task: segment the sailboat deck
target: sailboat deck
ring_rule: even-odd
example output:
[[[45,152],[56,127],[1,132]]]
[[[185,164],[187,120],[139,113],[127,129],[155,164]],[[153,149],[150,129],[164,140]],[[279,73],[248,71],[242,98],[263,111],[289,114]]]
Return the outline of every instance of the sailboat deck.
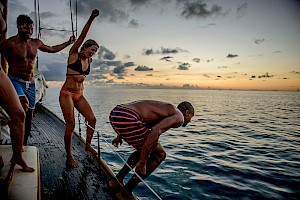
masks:
[[[33,118],[33,122],[31,136],[27,144],[39,147],[40,161],[40,166],[41,172],[40,176],[41,182],[41,195],[43,200],[52,199],[73,199],[71,200],[80,199],[80,200],[87,199],[115,199],[108,193],[107,186],[108,181],[111,176],[102,165],[98,165],[98,161],[92,154],[85,151],[82,141],[73,134],[73,144],[72,149],[74,157],[79,164],[79,168],[70,168],[66,167],[66,153],[64,147],[64,138],[65,124],[45,108],[40,108]]]

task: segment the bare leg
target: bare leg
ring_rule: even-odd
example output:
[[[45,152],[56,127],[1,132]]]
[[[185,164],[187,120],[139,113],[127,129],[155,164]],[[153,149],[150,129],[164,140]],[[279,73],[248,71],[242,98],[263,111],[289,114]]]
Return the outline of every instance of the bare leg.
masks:
[[[73,157],[72,152],[72,137],[73,131],[75,127],[74,105],[72,98],[69,95],[65,94],[60,94],[59,101],[60,101],[60,105],[62,110],[66,125],[66,129],[64,137],[65,147],[67,155],[67,163],[66,161],[67,166],[74,168],[79,166],[78,164]]]
[[[0,172],[1,170],[4,166],[3,160],[1,154],[0,157]]]
[[[28,142],[28,139],[30,135],[32,123],[32,121],[34,109],[28,109],[27,114],[26,112],[25,127],[24,144],[23,142],[24,146],[27,146]]]
[[[12,142],[13,156],[11,160],[12,163],[17,164],[21,166],[25,172],[32,172],[35,170],[28,166],[24,160],[22,156],[22,150],[24,138],[24,129],[25,113],[23,109],[14,87],[9,79],[2,69],[0,71],[0,97],[0,104],[6,111],[11,118],[11,122],[9,123],[11,140]]]
[[[79,100],[75,102],[75,106],[76,108],[83,116],[88,123],[89,126],[87,126],[86,146],[85,149],[87,151],[93,151],[93,149],[91,145],[92,138],[93,136],[96,123],[96,118],[90,105],[83,95],[81,96]]]
[[[123,181],[124,181],[125,176],[129,173],[131,169],[125,164],[123,167],[116,176],[116,177],[111,180],[108,185],[109,188],[113,190],[121,189],[119,183],[123,185],[124,185]],[[140,151],[136,150],[130,155],[127,161],[127,164],[132,168],[134,168],[138,161],[140,156]]]
[[[158,145],[154,147],[147,161],[146,166],[147,172],[146,170],[146,175],[140,175],[141,178],[144,179],[148,177],[161,163],[166,157],[166,154],[163,148],[159,143]],[[134,174],[130,180],[129,180],[125,186],[125,188],[128,192],[132,192],[133,189],[137,186],[140,181],[140,179],[135,175]]]

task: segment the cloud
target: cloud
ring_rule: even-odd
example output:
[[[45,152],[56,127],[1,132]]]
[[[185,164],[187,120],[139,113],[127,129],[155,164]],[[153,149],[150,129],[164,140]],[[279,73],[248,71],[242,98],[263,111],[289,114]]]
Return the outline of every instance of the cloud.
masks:
[[[217,26],[216,25],[215,23],[210,23],[201,27],[202,28],[208,28],[213,26]]]
[[[214,61],[214,59],[212,58],[207,60],[208,63]]]
[[[179,70],[190,70],[188,69],[192,66],[188,63],[184,63],[180,64],[177,68]]]
[[[105,82],[109,84],[110,83],[114,83],[114,80],[113,79],[109,79],[109,80]]]
[[[143,51],[142,55],[149,55],[154,54],[156,53],[152,50],[154,49],[143,49]]]
[[[48,68],[48,71],[43,71],[44,76],[47,81],[64,81],[66,76],[66,65],[65,63],[57,62],[53,62],[53,61],[43,65]]]
[[[271,52],[275,54],[276,53],[281,53],[281,51],[275,51]]]
[[[96,68],[100,66],[101,68],[101,66],[104,67],[108,66],[109,67],[114,67],[122,65],[122,62],[120,61],[113,61],[107,60],[95,59],[94,61],[93,59],[92,66],[94,68]]]
[[[48,12],[50,11],[46,12],[42,12],[40,13],[40,17],[41,19],[46,18],[55,17],[58,15],[52,12]]]
[[[100,46],[99,50],[98,51],[98,55],[100,59],[113,60],[115,59],[116,55],[117,54],[115,54],[111,51],[105,47],[104,46]]]
[[[135,68],[135,71],[153,71],[153,68],[150,68],[146,66],[139,66]]]
[[[288,73],[295,74],[300,74],[300,72],[298,71],[292,71]]]
[[[246,3],[242,3],[244,4],[239,5],[237,9],[237,18],[240,18],[244,16],[245,14],[246,8],[247,10],[248,4]]]
[[[260,78],[270,78],[274,77],[274,75],[270,75],[267,71],[266,74],[264,74],[257,77]]]
[[[126,5],[126,1],[117,1],[97,0],[91,0],[87,1],[78,1],[78,11],[78,16],[82,16],[86,18],[90,15],[92,10],[96,8],[99,9],[100,13],[100,17],[97,18],[97,20],[106,21],[115,23],[118,22],[125,21],[130,17],[127,13],[126,9],[128,6]],[[73,6],[73,11],[75,14],[75,6]],[[70,1],[66,1],[67,4]]]
[[[101,74],[94,74],[92,75],[94,79],[107,79],[107,77]]]
[[[172,61],[169,59],[174,58],[170,56],[166,56],[159,59],[160,60],[164,60],[170,62]]]
[[[115,76],[119,79],[124,79],[124,76],[127,74],[126,67],[122,66],[118,66],[114,68],[112,73],[110,74],[113,76]]]
[[[206,3],[200,2],[185,2],[184,5],[183,9],[181,13],[182,16],[187,19],[196,18],[201,18],[205,19],[209,17],[216,16],[224,16],[228,14],[226,12],[222,12],[222,7],[215,4],[212,5],[211,8],[208,8],[208,6]]]
[[[39,71],[41,71],[44,75],[46,80],[49,81],[64,81],[66,76],[67,66],[67,55],[66,55],[62,53],[57,53],[53,54],[41,52],[39,54]]]
[[[118,66],[113,69],[113,73],[118,74],[124,74],[125,72],[125,67],[123,66]]]
[[[267,41],[265,40],[267,39],[255,39],[254,37],[254,43],[256,44],[260,44]]]
[[[162,47],[158,50],[153,50],[152,48],[150,49],[143,49],[143,51],[142,55],[160,54],[174,54],[182,52],[186,53],[189,51],[179,48],[180,47],[174,48],[166,48]]]
[[[139,28],[140,26],[139,22],[138,21],[138,20],[133,19],[129,22],[128,27],[129,28]]]
[[[225,57],[228,58],[234,58],[239,56],[235,54],[230,54],[230,53]]]
[[[140,6],[145,4],[151,1],[152,0],[129,0],[129,2],[133,5]]]
[[[123,66],[128,67],[136,65],[133,63],[135,62],[127,62],[123,64],[125,65]]]
[[[201,62],[200,61],[200,58],[194,58],[193,61],[197,63]]]
[[[129,55],[124,55],[123,59],[130,59],[132,57]]]
[[[251,79],[260,78],[270,78],[274,77],[274,75],[270,75],[267,71],[265,74],[257,76],[253,75],[249,78]]]

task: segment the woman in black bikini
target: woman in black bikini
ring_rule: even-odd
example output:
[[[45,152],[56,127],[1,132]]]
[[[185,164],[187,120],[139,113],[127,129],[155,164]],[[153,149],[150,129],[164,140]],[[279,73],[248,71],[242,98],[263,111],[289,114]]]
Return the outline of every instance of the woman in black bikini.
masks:
[[[94,128],[96,123],[96,119],[91,107],[86,99],[83,95],[83,88],[84,90],[83,82],[90,71],[90,64],[92,61],[92,56],[98,51],[99,45],[93,40],[87,40],[82,46],[78,53],[79,48],[83,42],[93,21],[99,14],[99,10],[95,9],[92,13],[84,27],[79,37],[70,49],[69,53],[66,80],[64,84],[61,89],[59,98],[60,104],[66,124],[66,129],[64,137],[66,151],[67,153],[67,165],[71,167],[78,167],[78,163],[74,160],[71,149],[72,145],[72,134],[75,127],[75,122],[74,107],[83,115],[90,126]],[[93,128],[87,127],[86,146],[85,150],[89,151],[92,150],[91,143],[94,131]]]

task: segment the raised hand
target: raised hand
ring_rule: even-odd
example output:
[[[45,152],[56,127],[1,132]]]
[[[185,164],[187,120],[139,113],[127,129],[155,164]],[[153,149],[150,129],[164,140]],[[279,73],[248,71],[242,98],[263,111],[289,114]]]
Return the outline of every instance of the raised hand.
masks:
[[[91,16],[93,17],[97,17],[99,14],[99,10],[98,9],[94,9],[92,12]]]
[[[74,35],[70,37],[69,42],[71,44],[73,44],[76,40],[75,36]]]
[[[118,148],[120,144],[121,146],[122,143],[122,139],[120,137],[116,137],[112,142],[112,146],[113,145]]]

